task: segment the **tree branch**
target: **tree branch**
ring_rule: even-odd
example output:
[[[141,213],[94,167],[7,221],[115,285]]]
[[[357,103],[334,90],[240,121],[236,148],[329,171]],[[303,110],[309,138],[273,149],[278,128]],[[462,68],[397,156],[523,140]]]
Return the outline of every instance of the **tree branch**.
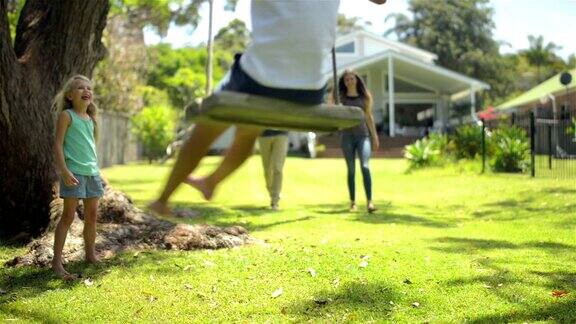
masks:
[[[11,39],[7,13],[7,4],[6,0],[0,0],[0,123],[10,134],[12,126],[10,119],[10,113],[7,102],[6,93],[6,89],[8,89],[12,78],[14,78],[16,71],[15,65],[16,59]]]

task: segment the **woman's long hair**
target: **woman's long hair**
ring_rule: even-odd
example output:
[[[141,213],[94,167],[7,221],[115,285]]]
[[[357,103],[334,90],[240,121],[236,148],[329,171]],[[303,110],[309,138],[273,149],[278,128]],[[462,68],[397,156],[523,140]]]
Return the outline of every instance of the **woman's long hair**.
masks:
[[[365,100],[371,100],[372,97],[365,84],[363,80],[359,77],[357,73],[351,70],[346,70],[341,76],[338,81],[339,93],[341,101],[346,97],[347,89],[346,85],[344,83],[344,78],[347,74],[351,74],[355,76],[356,80],[356,89],[360,97]]]
[[[72,91],[75,84],[78,80],[84,81],[92,85],[92,81],[85,76],[81,75],[75,75],[66,81],[66,82],[59,92],[56,95],[53,102],[53,108],[58,115],[63,111],[69,109],[73,109],[72,102],[66,96]],[[96,118],[98,109],[95,103],[92,101],[87,108],[87,113],[93,122],[94,124],[94,135],[96,139],[97,133],[97,123]]]

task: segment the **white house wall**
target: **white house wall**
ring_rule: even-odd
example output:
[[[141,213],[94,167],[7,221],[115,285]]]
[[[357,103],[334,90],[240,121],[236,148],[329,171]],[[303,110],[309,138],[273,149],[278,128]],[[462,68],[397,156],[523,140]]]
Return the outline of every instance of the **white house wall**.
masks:
[[[363,37],[364,43],[363,41],[364,56],[369,56],[389,49],[389,47],[382,43],[372,39],[371,38]]]

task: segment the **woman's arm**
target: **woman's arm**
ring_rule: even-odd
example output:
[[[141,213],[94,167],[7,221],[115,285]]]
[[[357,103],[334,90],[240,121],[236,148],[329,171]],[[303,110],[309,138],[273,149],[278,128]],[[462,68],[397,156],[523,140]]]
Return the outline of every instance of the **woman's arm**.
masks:
[[[74,176],[70,170],[66,167],[63,147],[64,143],[64,138],[67,130],[71,122],[70,115],[63,110],[58,117],[56,128],[55,145],[54,144],[56,162],[58,170],[59,170],[64,182],[67,186],[71,186],[79,184],[79,182]]]
[[[365,113],[366,121],[370,134],[371,137],[372,151],[377,151],[379,147],[379,140],[378,135],[376,131],[373,115],[372,111],[373,105],[371,96],[366,97],[365,109]]]

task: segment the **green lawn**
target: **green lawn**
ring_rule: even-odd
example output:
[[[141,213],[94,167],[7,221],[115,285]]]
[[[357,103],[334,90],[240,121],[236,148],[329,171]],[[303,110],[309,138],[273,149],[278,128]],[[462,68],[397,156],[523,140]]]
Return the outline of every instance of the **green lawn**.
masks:
[[[188,222],[222,225],[241,225],[266,243],[227,250],[208,251],[127,253],[97,266],[71,265],[72,269],[92,278],[95,284],[88,286],[81,282],[68,284],[54,278],[48,269],[26,268],[0,270],[0,320],[12,319],[43,322],[121,322],[125,321],[164,322],[280,322],[295,321],[346,322],[350,321],[437,322],[576,321],[576,180],[531,179],[523,175],[478,175],[477,164],[404,173],[406,166],[401,160],[371,160],[374,194],[379,211],[372,215],[364,213],[364,194],[359,190],[360,213],[348,213],[344,160],[309,160],[292,158],[287,161],[282,211],[273,213],[264,208],[268,203],[258,156],[253,158],[221,188],[212,204],[202,202],[198,193],[183,187],[174,198],[174,204],[200,210],[203,216]],[[141,207],[158,192],[169,166],[131,165],[104,170],[112,184],[130,194]],[[25,249],[0,247],[0,262],[21,253]],[[201,171],[206,172],[215,166],[218,158],[210,158]],[[561,297],[553,297],[553,291],[569,292]],[[271,295],[281,287],[283,293],[275,298]]]

